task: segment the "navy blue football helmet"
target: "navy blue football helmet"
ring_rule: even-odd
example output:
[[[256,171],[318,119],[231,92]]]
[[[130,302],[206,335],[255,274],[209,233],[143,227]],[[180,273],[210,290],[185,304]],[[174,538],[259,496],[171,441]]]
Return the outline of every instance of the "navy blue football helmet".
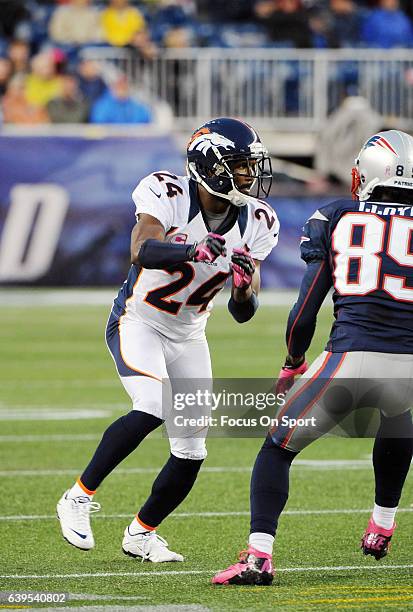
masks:
[[[187,169],[190,177],[199,183],[210,193],[220,198],[228,200],[235,206],[244,206],[253,198],[259,198],[262,192],[263,197],[267,197],[271,188],[272,176],[271,160],[256,131],[249,125],[239,120],[231,118],[218,118],[209,121],[194,132],[187,146]],[[248,176],[254,179],[249,188],[242,191],[237,187],[237,166],[241,163],[247,167]],[[250,193],[254,187],[254,194]]]

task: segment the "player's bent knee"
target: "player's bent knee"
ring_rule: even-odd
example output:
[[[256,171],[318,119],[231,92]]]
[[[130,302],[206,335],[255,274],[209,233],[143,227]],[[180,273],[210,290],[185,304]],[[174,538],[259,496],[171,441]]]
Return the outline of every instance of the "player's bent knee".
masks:
[[[132,401],[132,406],[134,411],[140,411],[151,415],[161,419],[164,419],[162,407],[162,383],[145,376],[135,376],[131,377],[121,377],[121,380],[128,394]]]
[[[389,416],[382,411],[380,419],[379,436],[390,438],[392,437],[399,438],[411,437],[413,434],[413,423],[412,414],[410,409],[396,416]]]
[[[283,454],[291,463],[294,458],[300,451],[287,447],[282,447],[280,443],[275,440],[268,434],[262,446],[262,450],[271,450],[278,453]]]

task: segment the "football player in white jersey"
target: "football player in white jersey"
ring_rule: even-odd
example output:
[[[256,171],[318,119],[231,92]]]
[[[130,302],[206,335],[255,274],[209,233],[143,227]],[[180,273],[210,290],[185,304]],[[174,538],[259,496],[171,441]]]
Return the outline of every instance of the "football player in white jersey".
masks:
[[[177,176],[167,171],[156,172],[143,179],[133,192],[137,222],[131,234],[131,266],[128,277],[115,300],[106,330],[107,343],[122,382],[132,401],[133,409],[112,424],[105,432],[91,461],[75,484],[65,492],[56,507],[64,538],[71,544],[86,551],[95,546],[90,524],[90,513],[98,510],[100,505],[92,500],[97,488],[106,476],[139,445],[146,436],[165,421],[162,391],[167,380],[211,379],[212,373],[205,328],[214,297],[223,287],[229,276],[233,285],[227,309],[240,324],[253,316],[258,306],[257,296],[260,284],[259,267],[278,241],[279,224],[274,210],[258,197],[268,195],[272,177],[270,159],[255,130],[244,122],[228,118],[220,118],[208,122],[193,133],[187,148],[187,176]],[[197,437],[195,429],[184,437],[170,437],[170,457],[155,480],[149,497],[125,531],[122,547],[125,554],[154,562],[183,561],[182,555],[169,550],[167,542],[156,533],[157,526],[188,496],[206,454],[205,437]]]

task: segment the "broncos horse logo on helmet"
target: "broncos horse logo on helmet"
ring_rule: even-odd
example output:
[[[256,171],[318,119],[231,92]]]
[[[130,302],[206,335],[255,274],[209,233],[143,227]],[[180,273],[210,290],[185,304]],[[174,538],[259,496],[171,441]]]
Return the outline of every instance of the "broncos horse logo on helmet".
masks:
[[[257,198],[262,193],[265,198],[269,195],[272,179],[271,160],[256,131],[249,125],[239,120],[230,118],[219,118],[207,122],[193,133],[187,148],[187,167],[189,175],[206,189],[210,193],[216,196],[230,201],[233,205],[244,206],[253,198]],[[238,189],[236,166],[241,162],[247,166],[249,176],[254,179],[250,191],[255,187],[254,195]]]
[[[209,148],[213,147],[221,147],[227,150],[231,149],[235,149],[235,143],[224,136],[220,134],[207,132],[201,130],[195,133],[192,138],[188,146],[188,150],[197,150],[205,155]]]

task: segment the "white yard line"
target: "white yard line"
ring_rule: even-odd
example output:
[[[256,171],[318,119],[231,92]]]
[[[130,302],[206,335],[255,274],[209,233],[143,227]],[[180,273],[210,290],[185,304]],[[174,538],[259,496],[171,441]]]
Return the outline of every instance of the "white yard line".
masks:
[[[176,576],[195,575],[210,574],[211,576],[221,570],[216,569],[214,570],[174,570],[154,571],[150,570],[141,572],[107,572],[85,573],[61,574],[36,574],[24,575],[18,574],[0,575],[0,579],[14,579],[18,580],[35,579],[41,580],[46,579],[64,579],[112,577],[140,577],[167,576]],[[401,569],[409,569],[413,568],[413,564],[404,564],[402,565],[368,565],[340,566],[298,567],[276,568],[276,572],[280,573],[289,572],[339,571],[352,571],[356,570],[365,571],[385,571]]]
[[[33,412],[29,412],[26,414],[14,412],[6,413],[5,412],[0,414],[0,421],[68,421],[86,419],[90,419],[109,418],[113,413],[112,411],[100,410],[66,410],[68,411],[58,409],[54,411],[45,411],[41,413],[34,414]]]
[[[52,442],[75,441],[91,441],[100,439],[103,434],[59,434],[37,435],[0,435],[0,443],[20,443],[29,442],[27,443],[36,442],[36,443],[43,442]]]
[[[6,289],[0,290],[0,307],[7,307],[5,308],[18,307],[29,308],[41,306],[68,306],[72,305],[81,306],[106,306],[109,310],[118,292],[118,288],[108,289],[60,289],[56,290],[44,289]],[[297,299],[298,291],[290,290],[262,290],[260,293],[260,304],[264,306],[292,306]],[[214,301],[216,305],[226,305],[229,298],[229,291],[223,291],[218,295]],[[325,304],[331,307],[331,303],[326,299]]]
[[[41,609],[45,612],[59,612],[63,609],[70,610],[70,612],[102,612],[102,610],[108,610],[111,612],[209,612],[209,609],[196,604],[190,605],[173,604],[157,605],[139,605],[129,606],[115,605],[105,606],[101,604],[100,606],[87,605],[83,606],[61,606],[54,608],[38,608],[24,608],[29,612],[37,612]],[[122,600],[122,597],[115,597],[114,599]]]
[[[84,379],[76,378],[47,380],[49,379],[23,380],[18,380],[14,379],[0,382],[0,389],[3,390],[5,389],[10,390],[16,389],[20,390],[25,389],[53,389],[72,388],[111,387],[119,387],[119,380],[114,377],[113,378],[96,380]]]
[[[64,406],[53,405],[31,406],[11,406],[5,407],[4,404],[0,404],[0,421],[53,421],[101,418],[106,418],[111,416],[117,411],[123,410],[124,411],[128,410],[131,406],[122,403],[116,404],[83,404],[78,405]]]
[[[354,514],[367,514],[371,513],[371,509],[329,509],[287,510],[283,512],[283,516],[325,515]],[[170,519],[203,518],[228,517],[241,517],[250,515],[250,511],[214,511],[206,512],[180,512],[174,513],[169,516]],[[0,521],[51,520],[56,520],[56,515],[0,515]],[[95,519],[116,519],[120,518],[131,519],[132,513],[127,514],[122,513],[118,514],[96,514]],[[397,513],[413,512],[413,508],[399,508]]]
[[[131,596],[99,594],[92,594],[72,593],[68,593],[69,601],[75,601],[73,600],[82,601],[95,601],[100,600],[104,601],[109,600],[147,600],[149,597],[137,595]]]
[[[319,470],[368,469],[372,469],[372,465],[370,460],[296,460],[293,465],[293,469],[301,468],[318,471]],[[0,471],[0,477],[35,477],[69,475],[75,475],[82,471],[80,468],[69,468],[65,469],[38,469],[4,470]],[[217,467],[206,467],[202,469],[202,473],[250,473],[252,468],[240,466],[219,466]],[[134,468],[119,468],[114,471],[114,474],[157,474],[163,467],[153,467],[143,468],[138,467]]]

